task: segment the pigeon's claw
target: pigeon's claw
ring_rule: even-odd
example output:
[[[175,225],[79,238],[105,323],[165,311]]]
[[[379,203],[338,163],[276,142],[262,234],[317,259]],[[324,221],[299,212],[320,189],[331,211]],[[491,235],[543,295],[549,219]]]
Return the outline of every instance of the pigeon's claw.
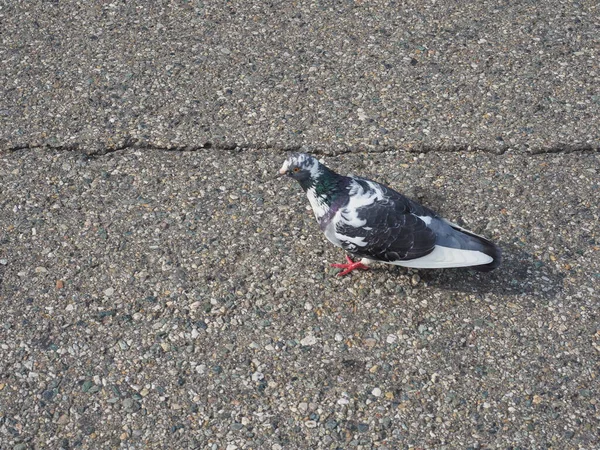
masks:
[[[370,268],[361,262],[355,262],[346,254],[347,263],[343,264],[331,264],[332,267],[344,269],[344,270],[336,275],[340,276],[344,276],[356,269],[366,270]]]

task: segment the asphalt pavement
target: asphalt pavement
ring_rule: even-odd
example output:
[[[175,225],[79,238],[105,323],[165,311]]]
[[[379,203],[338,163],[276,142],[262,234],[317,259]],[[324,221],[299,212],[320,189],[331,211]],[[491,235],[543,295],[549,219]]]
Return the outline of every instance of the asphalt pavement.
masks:
[[[0,449],[353,449],[591,449],[600,448],[600,328],[598,317],[600,282],[600,128],[598,3],[594,2],[460,2],[419,0],[408,2],[105,2],[3,2],[1,6],[0,137]],[[344,261],[344,253],[325,241],[300,188],[292,180],[274,178],[288,152],[299,148],[317,154],[335,171],[365,176],[390,185],[463,226],[492,239],[504,250],[504,266],[488,274],[465,270],[411,270],[381,265],[340,278],[329,264]]]
[[[479,149],[498,153],[510,148],[531,152],[600,148],[600,73],[599,60],[600,38],[597,1],[491,1],[471,2],[411,0],[407,2],[383,1],[216,2],[183,0],[166,2],[107,2],[17,1],[3,2],[0,17],[2,23],[0,125],[0,146],[9,148],[49,146],[95,152],[137,144],[159,148],[247,147],[284,149],[304,145],[328,153],[352,150],[411,149]]]

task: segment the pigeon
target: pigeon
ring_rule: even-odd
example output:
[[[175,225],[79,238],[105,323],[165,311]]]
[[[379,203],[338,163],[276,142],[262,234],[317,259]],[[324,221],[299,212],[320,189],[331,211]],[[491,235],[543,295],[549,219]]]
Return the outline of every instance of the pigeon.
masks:
[[[310,155],[303,153],[293,153],[285,161],[279,172],[279,176],[286,175],[298,181],[307,196],[320,228],[328,240],[354,257],[346,256],[347,263],[330,265],[343,269],[338,275],[344,276],[356,269],[367,269],[373,261],[411,268],[424,269],[469,267],[482,272],[490,271],[500,266],[502,258],[501,251],[494,243],[443,218],[430,209],[377,182],[361,177],[339,175]]]

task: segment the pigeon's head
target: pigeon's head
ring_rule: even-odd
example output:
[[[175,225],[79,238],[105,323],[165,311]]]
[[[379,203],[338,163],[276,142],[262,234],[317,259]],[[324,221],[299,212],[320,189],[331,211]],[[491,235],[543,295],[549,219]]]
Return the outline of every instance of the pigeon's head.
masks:
[[[294,153],[287,158],[279,171],[280,174],[289,176],[302,184],[312,181],[319,177],[320,172],[321,173],[319,160],[305,153]]]

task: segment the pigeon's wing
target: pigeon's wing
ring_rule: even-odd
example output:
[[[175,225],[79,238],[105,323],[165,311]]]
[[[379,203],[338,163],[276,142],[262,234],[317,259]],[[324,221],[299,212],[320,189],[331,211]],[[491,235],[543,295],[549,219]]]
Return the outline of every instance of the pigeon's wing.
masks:
[[[340,241],[342,248],[355,255],[379,261],[390,262],[419,258],[433,251],[436,241],[436,233],[426,226],[431,219],[430,215],[434,213],[392,190],[370,180],[356,179],[356,183],[361,186],[351,193],[348,204],[340,210],[335,223],[336,238]]]

